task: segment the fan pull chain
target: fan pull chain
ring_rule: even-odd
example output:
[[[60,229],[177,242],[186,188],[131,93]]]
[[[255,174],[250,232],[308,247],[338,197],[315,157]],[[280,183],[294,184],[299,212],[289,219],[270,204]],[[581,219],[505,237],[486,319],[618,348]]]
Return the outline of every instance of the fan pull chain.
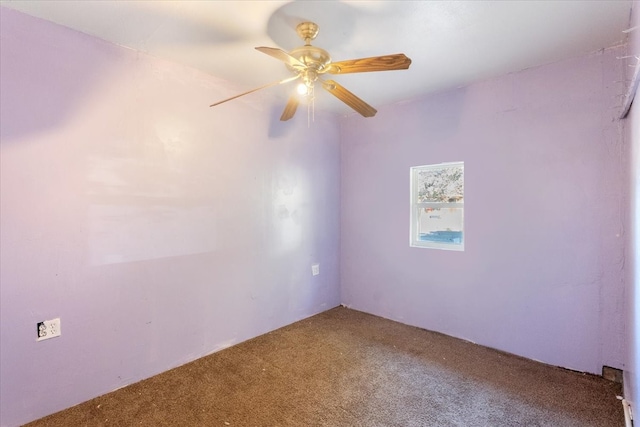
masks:
[[[311,122],[316,120],[315,119],[315,104],[314,87],[315,86],[311,85],[308,90],[309,90],[308,95],[308,101],[307,105],[308,115],[307,113],[308,119],[308,128],[310,128]]]

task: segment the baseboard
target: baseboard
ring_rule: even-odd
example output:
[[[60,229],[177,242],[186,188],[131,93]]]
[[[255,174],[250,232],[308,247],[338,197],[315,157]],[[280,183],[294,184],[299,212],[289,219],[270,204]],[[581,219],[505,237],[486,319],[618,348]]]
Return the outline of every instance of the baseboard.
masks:
[[[618,396],[618,399],[621,400],[623,407],[625,422],[625,427],[633,427],[634,423],[633,422],[633,413],[631,405],[628,401],[620,396]]]

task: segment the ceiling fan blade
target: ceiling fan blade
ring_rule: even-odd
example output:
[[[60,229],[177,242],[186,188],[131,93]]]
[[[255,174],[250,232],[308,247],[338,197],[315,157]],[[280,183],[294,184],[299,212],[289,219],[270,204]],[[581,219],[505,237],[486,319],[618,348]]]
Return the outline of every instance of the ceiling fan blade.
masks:
[[[326,72],[333,74],[340,74],[366,72],[397,70],[408,69],[411,63],[411,59],[401,53],[399,54],[389,55],[374,57],[348,60],[335,62],[331,63]]]
[[[268,84],[248,91],[229,98],[223,100],[210,105],[210,107],[216,106],[226,102],[257,91],[263,89],[274,86],[292,81],[298,79],[299,77],[297,74],[296,76],[290,77],[279,81],[273,82]]]
[[[280,118],[280,121],[286,121],[290,119],[295,115],[299,102],[298,98],[296,95],[292,95],[289,99],[282,114]]]
[[[366,103],[361,99],[333,80],[328,80],[326,81],[322,81],[323,88],[348,105],[363,116],[366,117],[373,117],[378,111]]]
[[[259,51],[282,61],[291,66],[295,68],[306,68],[306,64],[300,61],[283,50],[278,48],[264,47],[256,47],[255,49]]]

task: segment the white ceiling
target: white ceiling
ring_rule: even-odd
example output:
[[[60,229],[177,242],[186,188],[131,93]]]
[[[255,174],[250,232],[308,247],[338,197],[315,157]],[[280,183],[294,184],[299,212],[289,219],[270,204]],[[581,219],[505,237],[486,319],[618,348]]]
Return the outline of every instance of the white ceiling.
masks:
[[[335,80],[375,107],[412,98],[427,93],[464,85],[474,81],[592,52],[624,42],[632,0],[576,1],[267,1],[28,1],[3,0],[0,4],[118,44],[188,65],[232,82],[240,92],[288,77],[289,72],[282,63],[253,49],[256,45],[278,47],[287,50],[303,44],[294,31],[297,23],[309,20],[318,23],[321,31],[313,44],[328,50],[335,61],[403,52],[413,60],[409,70],[334,76]],[[328,94],[322,94],[315,107],[345,112],[350,110]],[[269,88],[274,96],[285,99],[283,88]]]

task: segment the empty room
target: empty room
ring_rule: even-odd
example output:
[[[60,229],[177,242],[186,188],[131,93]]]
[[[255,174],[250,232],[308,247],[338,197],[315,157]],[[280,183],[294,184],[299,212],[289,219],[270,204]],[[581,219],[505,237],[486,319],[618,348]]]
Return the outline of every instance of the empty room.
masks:
[[[0,427],[33,426],[503,426],[634,426],[640,388],[640,108],[635,97],[640,76],[640,2],[634,1],[0,1]]]

